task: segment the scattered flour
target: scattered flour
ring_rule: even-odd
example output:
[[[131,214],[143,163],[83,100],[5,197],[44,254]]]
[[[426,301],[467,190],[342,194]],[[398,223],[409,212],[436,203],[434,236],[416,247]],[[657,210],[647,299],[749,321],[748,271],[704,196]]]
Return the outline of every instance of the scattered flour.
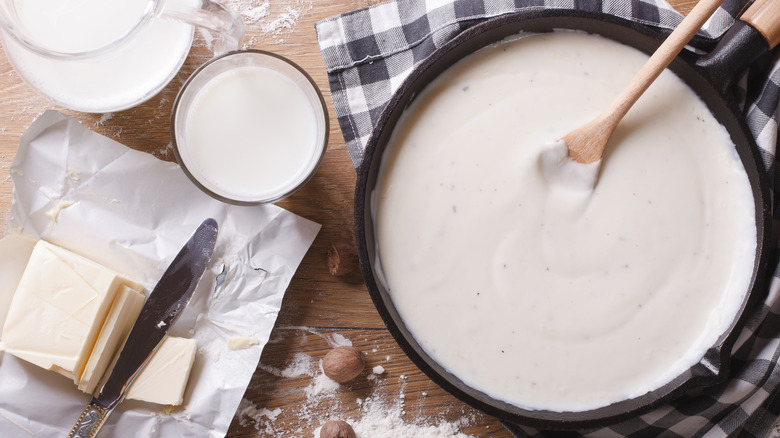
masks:
[[[302,17],[313,8],[313,0],[303,0],[287,1],[282,10],[276,13],[272,12],[272,4],[270,0],[223,0],[225,4],[240,14],[247,26],[247,35],[254,35],[244,42],[243,48],[252,47],[256,42],[258,29],[266,39],[270,39],[276,43],[283,43],[285,34],[293,32]],[[212,37],[201,32],[207,47],[211,48]]]
[[[256,429],[261,431],[261,425],[263,431],[270,435],[274,436],[276,435],[276,431],[274,427],[274,421],[283,411],[279,408],[272,410],[265,408],[260,409],[253,403],[246,399],[242,399],[237,410],[239,423],[243,427],[250,425],[250,419],[254,424]]]
[[[109,112],[101,115],[101,117],[96,123],[95,121],[95,126],[103,125],[106,122],[110,120],[114,117],[114,113],[113,112]]]
[[[267,34],[280,35],[283,30],[292,29],[303,15],[302,10],[293,8],[287,5],[283,13],[279,14],[277,18],[269,23],[265,24],[262,28],[263,32]]]
[[[269,1],[265,1],[257,6],[252,5],[251,3],[249,7],[247,7],[239,13],[243,16],[247,23],[255,23],[263,19],[269,15],[270,3]]]
[[[325,396],[325,397],[334,395],[339,388],[340,384],[326,376],[324,373],[318,373],[313,379],[311,384],[304,390],[309,400]]]
[[[161,148],[156,150],[151,153],[156,156],[165,159],[169,158],[172,152],[173,152],[173,148],[172,143],[169,142],[164,148]]]
[[[337,418],[348,422],[354,429],[358,438],[470,438],[467,434],[460,433],[460,429],[474,423],[477,414],[463,414],[455,421],[449,421],[443,417],[433,417],[409,413],[405,410],[406,402],[407,375],[397,376],[401,387],[397,393],[389,394],[386,387],[387,378],[384,367],[377,365],[367,377],[370,384],[370,392],[351,399],[349,390],[323,374],[321,361],[301,352],[297,352],[283,370],[260,363],[259,368],[275,376],[285,378],[310,378],[308,385],[301,389],[306,398],[293,406],[294,415],[303,421],[295,421],[294,431],[282,415],[282,408],[271,409],[266,407],[260,408],[247,399],[242,400],[237,413],[238,421],[242,427],[252,426],[264,436],[291,436],[299,438],[319,437],[321,425],[330,419]],[[327,336],[307,327],[299,327],[307,332],[321,337],[332,347],[352,345],[350,340],[339,334]],[[320,425],[312,434],[306,425]],[[422,392],[424,398],[428,393]]]
[[[330,345],[335,348],[337,347],[348,346],[353,346],[352,341],[348,339],[342,335],[337,333],[334,333],[329,341]]]
[[[250,25],[266,18],[269,14],[270,4],[270,0],[222,0],[223,3],[241,15],[246,24]]]
[[[307,376],[314,377],[314,361],[309,355],[299,352],[294,355],[293,360],[288,367],[282,370],[259,363],[259,368],[271,374],[279,377],[292,378]]]
[[[250,400],[242,399],[238,409],[241,417],[239,421],[243,421],[245,424],[246,418],[244,417],[248,417],[256,421],[260,421],[263,417],[273,421],[281,414],[282,410],[278,408],[272,411],[266,408],[258,409]]]
[[[455,422],[439,421],[432,424],[417,424],[407,423],[402,417],[404,413],[402,405],[397,403],[391,406],[374,397],[363,400],[360,410],[361,416],[358,420],[346,420],[353,428],[356,433],[357,438],[468,438],[469,436],[459,432],[460,427],[467,425],[469,420],[464,417]],[[314,437],[319,437],[321,426],[314,431]]]

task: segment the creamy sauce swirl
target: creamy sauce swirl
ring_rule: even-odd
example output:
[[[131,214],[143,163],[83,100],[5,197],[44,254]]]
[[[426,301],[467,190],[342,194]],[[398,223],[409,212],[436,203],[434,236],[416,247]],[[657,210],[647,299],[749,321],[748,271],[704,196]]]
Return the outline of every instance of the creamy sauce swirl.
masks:
[[[752,276],[756,246],[754,203],[747,176],[728,134],[698,97],[671,72],[665,71],[618,126],[606,151],[597,186],[592,190],[572,190],[566,185],[548,183],[539,160],[548,144],[595,117],[616,95],[648,57],[636,50],[600,37],[571,32],[556,32],[506,42],[477,52],[446,71],[415,100],[394,130],[372,199],[381,276],[402,319],[421,346],[433,359],[474,389],[523,408],[581,412],[635,397],[660,387],[697,363],[730,325],[740,309]]]

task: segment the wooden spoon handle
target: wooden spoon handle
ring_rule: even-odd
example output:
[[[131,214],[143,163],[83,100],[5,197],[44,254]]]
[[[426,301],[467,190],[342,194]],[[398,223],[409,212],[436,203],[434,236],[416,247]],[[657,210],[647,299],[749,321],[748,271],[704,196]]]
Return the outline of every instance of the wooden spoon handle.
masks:
[[[780,1],[774,0],[767,0],[763,1],[757,0],[751,6],[742,16],[741,20],[750,24],[760,32],[766,39],[769,45],[769,50],[780,44]]]
[[[680,52],[706,21],[725,0],[700,0],[680,24],[666,39],[653,54],[611,104],[591,122],[570,133],[563,138],[567,145],[570,157],[575,161],[582,163],[593,163],[600,160],[608,141],[617,125],[636,102],[652,83]],[[780,0],[771,0],[776,3]]]
[[[680,24],[666,39],[639,71],[605,113],[615,113],[611,116],[616,118],[615,125],[620,120],[660,74],[666,68],[723,2],[725,0],[700,0]],[[779,1],[771,1],[776,5]]]

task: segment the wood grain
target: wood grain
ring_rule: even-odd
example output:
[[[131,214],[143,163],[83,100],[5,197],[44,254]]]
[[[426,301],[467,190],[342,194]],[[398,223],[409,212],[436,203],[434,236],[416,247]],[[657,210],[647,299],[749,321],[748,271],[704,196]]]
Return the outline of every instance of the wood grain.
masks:
[[[775,47],[780,41],[780,2],[772,0],[758,0],[743,14],[742,19],[747,22],[760,31],[769,44],[770,49]]]
[[[478,412],[460,402],[437,386],[412,364],[387,331],[372,303],[358,272],[338,278],[328,274],[326,254],[328,244],[338,241],[354,241],[352,217],[354,187],[356,176],[336,121],[325,71],[317,46],[314,24],[319,20],[379,2],[372,0],[276,0],[271,2],[269,21],[289,7],[303,12],[297,25],[276,35],[263,32],[261,23],[249,24],[248,41],[251,47],[272,51],[288,57],[302,66],[313,77],[325,96],[330,114],[330,142],[321,166],[311,181],[301,190],[277,205],[323,225],[321,231],[293,279],[285,297],[275,328],[244,398],[259,409],[282,410],[273,422],[264,418],[257,421],[240,415],[235,418],[228,433],[231,438],[248,437],[311,436],[311,432],[326,418],[358,419],[362,413],[358,399],[375,398],[392,406],[403,404],[405,421],[409,423],[466,420],[462,432],[476,436],[510,437],[496,419]],[[177,91],[191,73],[211,56],[199,37],[178,75],[160,94],[136,108],[114,114],[112,118],[101,122],[101,115],[79,113],[58,108],[33,92],[12,69],[4,55],[0,52],[0,229],[6,229],[13,191],[8,169],[17,151],[20,136],[38,114],[49,108],[55,108],[75,118],[95,131],[164,160],[174,160],[169,144],[170,113]],[[274,372],[287,368],[299,353],[316,362],[329,350],[335,334],[346,337],[365,353],[368,366],[382,365],[387,371],[375,378],[367,371],[352,383],[340,387],[334,395],[316,403],[307,397],[305,389],[312,384],[312,376],[282,377]],[[690,10],[697,0],[670,0],[682,13]]]

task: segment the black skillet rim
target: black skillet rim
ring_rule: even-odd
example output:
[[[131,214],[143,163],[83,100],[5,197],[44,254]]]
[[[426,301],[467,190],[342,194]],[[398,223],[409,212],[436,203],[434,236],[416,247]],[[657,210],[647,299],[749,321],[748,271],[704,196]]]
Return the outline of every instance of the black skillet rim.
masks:
[[[765,297],[768,268],[771,218],[767,176],[756,146],[734,102],[705,86],[703,92],[696,90],[732,136],[751,182],[756,206],[757,252],[752,282],[739,315],[731,327],[707,353],[702,361],[664,386],[641,396],[594,410],[579,412],[556,412],[541,410],[527,410],[494,399],[469,387],[433,361],[419,346],[403,324],[386,293],[378,286],[373,269],[374,236],[370,216],[370,198],[369,181],[374,184],[384,147],[400,114],[415,96],[418,81],[423,82],[422,88],[449,65],[476,49],[463,47],[472,43],[474,47],[483,47],[491,41],[498,41],[521,30],[533,32],[567,28],[600,34],[619,41],[631,41],[630,45],[646,52],[653,50],[666,32],[603,13],[571,10],[531,10],[500,16],[483,22],[463,32],[431,55],[411,73],[385,107],[369,140],[358,174],[355,195],[355,223],[359,254],[364,278],[371,297],[386,326],[406,354],[429,378],[466,403],[502,420],[542,429],[571,430],[605,426],[640,414],[664,402],[677,398],[696,389],[723,381],[728,372],[729,352],[747,319],[746,310]],[[689,84],[692,80],[706,82],[701,74],[679,57],[670,67]],[[730,115],[724,122],[723,111]],[[473,44],[473,38],[478,38],[478,44]],[[719,105],[717,112],[713,105]]]

